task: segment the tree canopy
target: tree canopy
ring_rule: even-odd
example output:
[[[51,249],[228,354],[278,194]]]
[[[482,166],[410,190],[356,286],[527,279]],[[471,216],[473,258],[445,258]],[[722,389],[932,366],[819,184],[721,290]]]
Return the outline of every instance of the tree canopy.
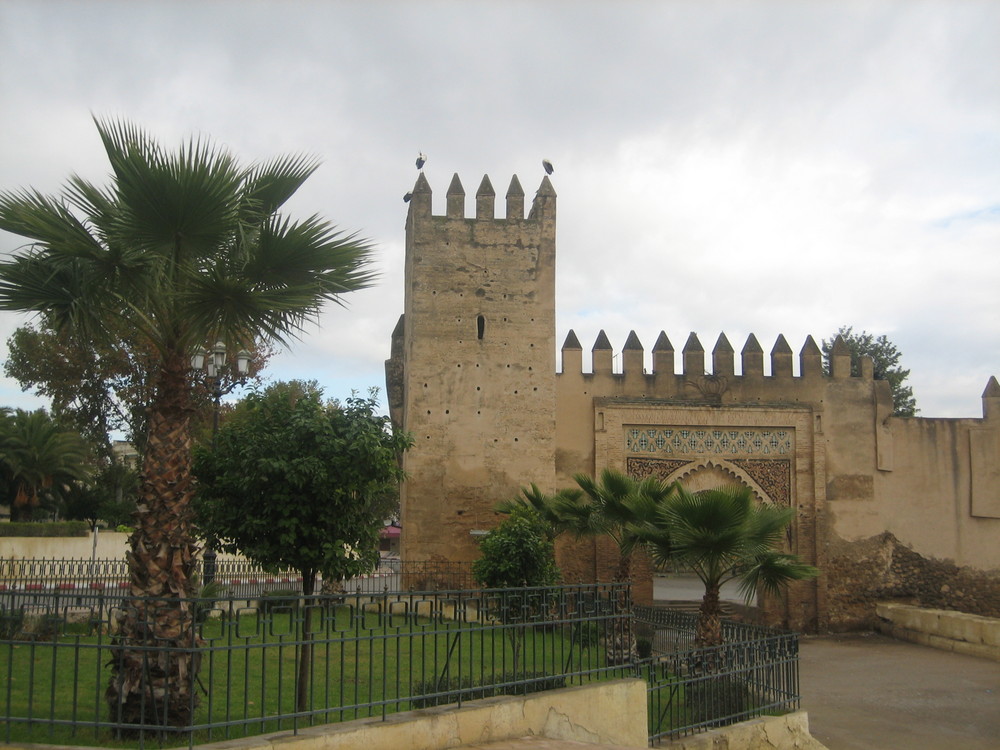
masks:
[[[197,559],[191,503],[194,488],[191,473],[192,355],[207,342],[222,341],[230,351],[253,350],[259,341],[286,343],[329,302],[342,303],[342,295],[372,284],[371,244],[341,232],[317,215],[293,222],[280,209],[319,166],[314,158],[292,155],[247,165],[205,136],[195,136],[171,150],[129,121],[94,119],[112,170],[109,185],[100,187],[74,174],[55,198],[30,188],[0,192],[0,229],[25,237],[29,243],[0,266],[0,309],[41,314],[46,325],[78,341],[112,348],[123,332],[133,332],[152,357],[145,413],[148,424],[136,525],[128,554],[131,596],[144,598],[143,608],[128,608],[121,624],[122,657],[114,662],[106,696],[113,721],[138,726],[148,724],[187,725],[198,700],[193,685],[199,662],[194,654],[180,652],[194,641],[194,567]],[[145,653],[132,648],[150,639],[179,649],[167,668],[148,675]]]
[[[559,572],[555,562],[554,544],[551,538],[551,527],[536,511],[528,507],[521,506],[510,509],[506,518],[484,536],[480,542],[481,557],[473,563],[472,572],[475,579],[480,585],[489,588],[510,588],[554,585],[559,579]]]
[[[884,379],[889,383],[894,405],[893,413],[897,416],[915,416],[919,410],[911,387],[904,384],[911,371],[898,366],[903,353],[884,335],[876,336],[866,331],[855,333],[852,326],[842,326],[829,340],[823,339],[821,348],[827,373],[831,372],[831,353],[836,339],[839,335],[851,351],[852,375],[856,376],[860,375],[860,357],[866,355],[872,358],[874,365],[873,370],[875,379]]]
[[[311,594],[314,574],[341,579],[367,571],[377,562],[379,534],[386,509],[387,490],[403,478],[397,456],[411,444],[408,436],[392,430],[388,417],[378,415],[374,391],[366,397],[354,396],[341,403],[323,401],[321,391],[313,385],[295,382],[275,384],[244,399],[218,433],[214,448],[204,446],[197,449],[194,469],[199,482],[196,501],[200,532],[218,539],[221,550],[238,551],[267,568],[291,567],[301,571]]]
[[[72,486],[87,476],[90,469],[90,454],[88,445],[79,434],[62,426],[44,410],[28,411],[19,409],[13,412],[5,409],[0,415],[0,472],[5,480],[11,512],[11,520],[29,520],[37,510],[56,511]]]
[[[23,389],[50,399],[53,415],[72,426],[92,444],[105,464],[112,462],[112,433],[119,432],[143,455],[148,425],[146,407],[153,395],[153,385],[159,360],[155,350],[132,327],[124,327],[116,333],[108,332],[113,341],[78,338],[70,330],[54,328],[43,316],[39,321],[18,328],[8,339],[8,357],[3,364],[4,374],[17,380]],[[196,433],[199,423],[210,425],[213,405],[210,384],[203,378],[192,383],[192,417]],[[249,382],[257,381],[273,350],[265,344],[260,344],[254,352],[249,369]],[[220,387],[228,391],[235,383],[232,367],[220,370]],[[216,342],[206,342],[206,349]]]
[[[691,493],[678,482],[659,504],[651,520],[644,523],[639,532],[657,562],[672,561],[692,570],[706,586],[696,633],[696,643],[702,647],[722,644],[720,593],[721,584],[733,579],[739,581],[740,590],[749,602],[759,590],[773,594],[781,594],[790,582],[815,577],[819,572],[795,556],[780,551],[785,530],[794,515],[794,510],[756,503],[752,492],[746,486],[728,486]]]

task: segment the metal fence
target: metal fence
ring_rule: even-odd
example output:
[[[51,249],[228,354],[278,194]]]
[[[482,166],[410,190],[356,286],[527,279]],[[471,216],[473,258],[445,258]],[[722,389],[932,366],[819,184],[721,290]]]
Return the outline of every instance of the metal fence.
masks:
[[[0,695],[0,739],[8,743],[93,744],[129,738],[139,743],[192,744],[365,717],[383,717],[402,710],[508,693],[523,693],[634,673],[634,664],[616,664],[605,645],[630,627],[628,585],[599,584],[535,589],[352,594],[317,597],[310,605],[303,596],[266,596],[251,602],[237,597],[193,601],[195,625],[189,642],[182,646],[152,637],[151,606],[177,607],[174,600],[124,599],[104,609],[43,604],[6,611],[0,618],[0,670],[5,684]],[[301,681],[296,665],[307,648],[312,675]],[[123,643],[121,625],[131,617],[133,632],[147,634]],[[180,709],[167,695],[171,693],[186,696]],[[106,698],[131,692],[132,698]]]
[[[340,593],[323,595],[306,607],[297,575],[268,573],[242,562],[218,561],[214,573],[223,594],[194,602],[198,623],[192,642],[182,649],[152,639],[123,649],[118,630],[124,615],[150,603],[129,597],[125,561],[54,560],[0,561],[0,680],[7,685],[0,696],[0,741],[76,744],[112,739],[118,734],[137,734],[140,747],[148,740],[195,743],[372,716],[442,703],[454,703],[494,694],[560,687],[610,675],[643,677],[648,683],[651,744],[763,715],[798,709],[798,636],[724,619],[724,645],[713,649],[694,649],[696,615],[666,609],[628,606],[628,588],[609,584],[500,592],[473,589],[467,564],[386,561],[370,575],[344,584]],[[104,698],[114,664],[128,653],[146,666],[139,714],[161,717],[151,729],[146,719],[125,721]],[[189,674],[192,718],[179,727],[167,726],[170,707],[158,705],[154,673],[184,659],[201,665]],[[650,642],[652,657],[621,665],[622,636]],[[314,671],[307,687],[299,688],[294,667],[304,647],[312,648]],[[428,590],[400,592],[421,584]]]
[[[25,607],[104,607],[113,606],[128,594],[129,584],[128,566],[125,559],[1,559],[0,564],[0,607],[10,610]],[[470,566],[464,563],[407,561],[384,557],[370,573],[345,581],[328,582],[328,591],[359,593],[414,590],[469,589],[474,587]],[[196,572],[200,581],[212,581],[233,598],[248,600],[275,593],[302,593],[302,579],[295,570],[269,572],[247,561],[222,559],[207,563],[198,560]],[[320,578],[317,589],[324,584]]]
[[[693,645],[697,616],[658,608],[634,607],[637,632],[649,634],[654,655],[637,666],[648,684],[649,735],[651,744],[766,715],[775,715],[797,710],[799,706],[798,655],[798,635],[731,621],[723,620],[724,646],[697,649]]]

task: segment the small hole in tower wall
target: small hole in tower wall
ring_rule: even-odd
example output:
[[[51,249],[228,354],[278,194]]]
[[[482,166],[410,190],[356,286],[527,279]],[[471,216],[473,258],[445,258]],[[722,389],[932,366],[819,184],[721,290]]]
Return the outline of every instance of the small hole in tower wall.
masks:
[[[485,329],[485,325],[486,321],[484,315],[479,315],[477,318],[477,336],[480,341],[484,338]]]

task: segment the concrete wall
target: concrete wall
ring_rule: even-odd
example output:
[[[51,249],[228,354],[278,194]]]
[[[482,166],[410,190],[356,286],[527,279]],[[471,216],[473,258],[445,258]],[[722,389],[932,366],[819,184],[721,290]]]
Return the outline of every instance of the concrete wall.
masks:
[[[58,559],[89,560],[93,556],[97,559],[124,559],[128,548],[129,533],[106,531],[98,531],[96,553],[94,555],[93,537],[89,535],[85,537],[0,537],[0,559]],[[242,556],[219,553],[219,560],[246,560]]]
[[[529,736],[627,748],[647,748],[646,685],[642,680],[628,679],[544,692],[525,697],[499,697],[466,703],[459,709],[452,705],[393,714],[384,719],[372,718],[303,729],[296,735],[281,733],[200,745],[201,750],[270,750],[279,747],[283,750],[326,750],[330,748],[364,748],[368,750],[439,750],[475,744],[515,739]]]
[[[936,648],[1000,661],[1000,619],[980,616],[947,610],[928,609],[893,603],[878,603],[877,608],[878,630],[894,637]]]
[[[94,541],[92,535],[82,537],[0,537],[0,559],[90,559],[94,552]],[[110,531],[98,531],[97,536],[96,559],[124,559],[127,548],[128,534]]]
[[[808,715],[801,711],[775,717],[764,717],[716,730],[712,730],[682,739],[661,743],[658,747],[674,750],[825,750],[825,746],[809,734]]]

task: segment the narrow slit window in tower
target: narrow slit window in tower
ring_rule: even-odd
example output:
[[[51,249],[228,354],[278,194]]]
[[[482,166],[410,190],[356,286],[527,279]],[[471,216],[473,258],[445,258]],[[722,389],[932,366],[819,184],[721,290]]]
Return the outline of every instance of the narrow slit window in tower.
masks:
[[[482,340],[484,338],[485,326],[486,321],[484,316],[480,314],[477,318],[477,335],[479,340]]]

